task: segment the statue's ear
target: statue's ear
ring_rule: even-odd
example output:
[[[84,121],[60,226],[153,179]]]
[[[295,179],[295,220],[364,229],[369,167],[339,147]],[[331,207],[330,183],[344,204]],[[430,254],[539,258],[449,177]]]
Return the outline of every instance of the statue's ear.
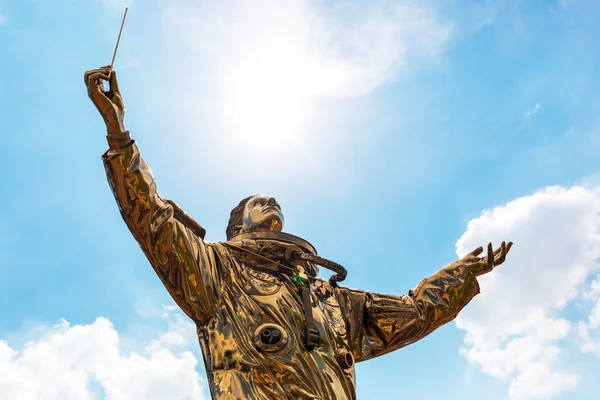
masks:
[[[234,236],[239,234],[243,232],[243,230],[242,226],[237,226],[232,229],[232,232]]]

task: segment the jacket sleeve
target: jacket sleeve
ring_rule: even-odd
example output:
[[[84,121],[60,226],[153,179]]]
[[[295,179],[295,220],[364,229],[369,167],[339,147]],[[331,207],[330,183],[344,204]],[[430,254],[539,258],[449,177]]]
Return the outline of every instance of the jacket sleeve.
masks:
[[[121,150],[111,150],[102,155],[109,183],[124,220],[157,274],[175,301],[190,318],[197,322],[204,321],[212,315],[218,301],[219,273],[211,247],[175,217],[174,203],[163,199],[158,195],[155,182],[150,169],[141,157],[139,147],[133,142]]]
[[[458,313],[479,291],[478,282],[468,267],[456,261],[423,281],[406,295],[402,296],[385,295],[343,288],[338,288],[338,299],[343,312],[347,319],[347,337],[356,361],[363,361],[380,356],[415,342],[424,337],[442,325],[454,319]]]

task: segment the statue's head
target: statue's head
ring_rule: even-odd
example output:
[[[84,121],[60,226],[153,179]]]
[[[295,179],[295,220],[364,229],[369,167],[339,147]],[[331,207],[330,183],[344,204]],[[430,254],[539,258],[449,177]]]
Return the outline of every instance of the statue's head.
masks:
[[[238,234],[243,232],[262,231],[275,231],[279,232],[283,229],[284,218],[279,203],[272,197],[260,194],[244,198],[231,212],[229,222],[226,230],[227,240]]]

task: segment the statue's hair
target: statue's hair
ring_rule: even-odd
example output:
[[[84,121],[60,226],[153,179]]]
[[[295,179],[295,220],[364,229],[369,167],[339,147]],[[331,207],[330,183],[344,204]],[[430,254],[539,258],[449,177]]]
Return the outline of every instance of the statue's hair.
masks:
[[[230,240],[235,234],[234,229],[242,226],[242,222],[244,210],[247,203],[250,199],[257,195],[253,195],[247,197],[240,201],[240,203],[236,207],[232,209],[226,231],[227,240]]]

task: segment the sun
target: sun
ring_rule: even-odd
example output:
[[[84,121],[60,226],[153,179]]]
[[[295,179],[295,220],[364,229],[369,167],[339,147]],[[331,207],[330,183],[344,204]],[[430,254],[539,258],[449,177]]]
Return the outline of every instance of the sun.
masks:
[[[291,51],[285,51],[285,46],[264,46],[269,49],[248,59],[242,64],[223,69],[223,85],[222,102],[231,132],[237,142],[253,151],[270,151],[275,147],[297,145],[305,132],[311,105],[311,97],[310,84],[315,78],[306,62]]]

